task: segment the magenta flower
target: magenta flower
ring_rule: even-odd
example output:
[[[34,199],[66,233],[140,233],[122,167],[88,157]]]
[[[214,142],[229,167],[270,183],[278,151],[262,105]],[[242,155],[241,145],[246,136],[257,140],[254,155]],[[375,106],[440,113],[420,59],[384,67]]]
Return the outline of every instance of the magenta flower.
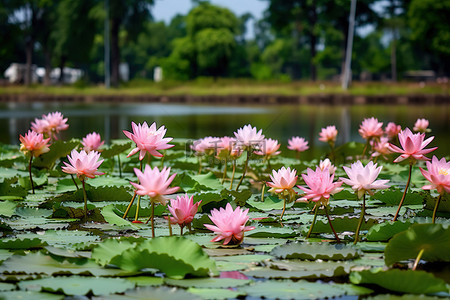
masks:
[[[353,190],[357,193],[358,198],[361,198],[366,192],[370,195],[374,195],[374,190],[381,189],[386,189],[390,187],[386,184],[390,180],[376,180],[379,174],[382,169],[382,166],[379,167],[371,161],[364,167],[360,160],[356,162],[352,163],[350,168],[345,166],[343,167],[349,178],[340,178],[344,183],[351,186]]]
[[[413,130],[417,132],[423,133],[431,131],[431,130],[428,129],[429,123],[428,119],[420,118],[418,119],[417,119],[414,125]]]
[[[304,187],[299,186],[297,187],[305,192],[305,196],[300,198],[296,201],[305,201],[310,200],[324,206],[328,204],[330,196],[334,194],[343,190],[341,186],[343,182],[333,182],[334,174],[330,174],[329,170],[326,168],[322,171],[318,166],[315,171],[309,168],[307,170],[307,175],[301,174],[304,180],[309,189]]]
[[[100,156],[100,153],[96,151],[92,151],[87,154],[83,149],[79,152],[72,150],[70,155],[67,156],[70,163],[64,162],[65,166],[62,167],[63,172],[70,174],[76,174],[78,178],[82,181],[87,177],[89,178],[93,178],[97,175],[102,175],[105,174],[97,171],[103,160],[99,160]]]
[[[270,139],[264,139],[260,146],[258,150],[254,152],[255,154],[259,155],[264,156],[267,158],[278,155],[282,152],[278,151],[280,147],[280,145],[277,140],[275,140],[268,138]]]
[[[439,206],[440,201],[442,197],[445,192],[450,193],[450,162],[447,162],[444,157],[440,160],[435,156],[433,156],[431,163],[427,161],[426,163],[428,172],[420,168],[423,175],[431,184],[421,187],[425,190],[430,190],[435,189],[438,191],[439,195],[434,208],[432,218],[432,223],[435,223],[436,213]]]
[[[29,154],[33,157],[37,157],[44,153],[49,152],[49,144],[50,138],[44,139],[43,134],[37,133],[33,131],[29,130],[24,136],[20,135],[19,139],[21,143],[20,147],[20,151],[24,152],[24,154]]]
[[[93,151],[98,151],[98,150],[104,143],[105,142],[101,140],[101,135],[95,132],[93,132],[88,134],[82,140],[82,145],[84,146],[84,150],[87,152]]]
[[[336,168],[331,162],[330,159],[327,158],[323,160],[320,160],[319,164],[319,168],[323,171],[327,168],[330,173],[331,174],[335,174]]]
[[[389,122],[385,128],[385,132],[388,138],[391,139],[397,137],[397,136],[400,132],[402,130],[400,125],[397,125],[393,122]]]
[[[322,128],[320,134],[319,132],[320,139],[319,137],[319,141],[331,143],[335,144],[333,143],[337,140],[336,139],[338,132],[335,126],[334,125],[332,126],[327,126],[326,128]]]
[[[301,137],[295,136],[288,140],[288,149],[300,152],[307,151],[305,150],[309,149],[308,143],[305,139]]]
[[[403,153],[393,162],[400,162],[408,158],[412,164],[417,160],[429,160],[429,158],[423,156],[437,149],[437,147],[427,149],[423,149],[435,138],[431,137],[424,141],[425,135],[424,133],[419,133],[413,134],[408,127],[407,129],[401,131],[398,136],[402,149],[390,143],[389,150],[398,153]]]
[[[265,137],[262,133],[262,130],[257,131],[256,127],[253,127],[249,124],[243,127],[238,129],[234,134],[238,143],[242,145],[245,150],[246,150],[257,147],[262,143]]]
[[[379,137],[383,135],[383,128],[382,130],[383,123],[378,121],[379,120],[373,117],[372,118],[364,119],[361,125],[360,126],[359,132],[361,136],[365,139],[370,139]]]
[[[146,122],[137,125],[132,121],[132,127],[133,133],[124,130],[123,133],[136,144],[136,148],[135,148],[126,156],[129,157],[139,152],[139,160],[143,160],[143,159],[147,153],[156,157],[162,157],[163,155],[157,151],[168,149],[175,146],[167,144],[174,138],[164,138],[166,131],[165,127],[163,126],[156,130],[156,123],[154,123],[149,127]]]
[[[212,242],[216,242],[224,240],[223,245],[226,245],[230,243],[234,245],[240,244],[243,240],[244,236],[244,232],[249,231],[256,228],[252,226],[245,226],[245,225],[249,218],[247,215],[249,209],[242,210],[238,205],[234,211],[231,206],[228,202],[225,209],[221,208],[219,210],[213,209],[209,218],[216,225],[204,224],[205,227],[218,235],[210,241]]]
[[[198,208],[202,201],[196,202],[194,205],[193,200],[193,196],[189,197],[187,194],[183,196],[177,196],[176,200],[172,199],[170,200],[170,204],[168,208],[173,217],[169,219],[172,224],[178,224],[181,229],[181,233],[182,235],[183,227],[187,225],[190,229],[190,224],[198,210]]]
[[[295,169],[291,170],[288,166],[288,168],[283,167],[277,171],[273,170],[270,176],[271,182],[267,182],[267,185],[271,187],[270,192],[279,193],[277,194],[283,193],[286,191],[291,192],[297,181],[298,175],[297,177]]]
[[[425,190],[431,190],[436,189],[440,195],[445,192],[450,193],[450,161],[448,162],[443,158],[439,159],[434,155],[431,161],[432,162],[426,161],[427,171],[421,168],[419,168],[425,178],[432,184],[421,187]]]
[[[169,186],[177,174],[174,174],[169,177],[170,171],[170,167],[168,168],[164,167],[160,172],[156,166],[152,169],[150,166],[146,165],[143,173],[138,169],[134,167],[134,171],[137,176],[140,183],[129,182],[137,189],[136,193],[139,195],[148,195],[151,199],[152,202],[158,202],[164,205],[166,205],[168,198],[164,196],[167,195],[172,194],[178,191],[179,187],[169,187]]]

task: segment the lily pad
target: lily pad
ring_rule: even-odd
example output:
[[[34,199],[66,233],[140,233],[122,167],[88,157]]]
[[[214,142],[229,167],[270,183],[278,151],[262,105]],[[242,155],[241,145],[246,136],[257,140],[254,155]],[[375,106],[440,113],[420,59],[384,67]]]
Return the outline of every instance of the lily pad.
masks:
[[[203,299],[236,299],[240,296],[245,296],[246,294],[245,292],[234,289],[234,290],[229,289],[211,288],[197,288],[191,287],[193,288],[188,288],[188,292],[201,297]]]
[[[430,262],[435,261],[450,261],[450,228],[439,224],[414,224],[409,229],[394,236],[388,244],[385,250],[385,263],[389,266],[396,262],[403,260],[416,258],[420,251],[424,249],[422,259]]]
[[[284,201],[275,196],[265,196],[264,201],[255,201],[255,197],[250,198],[247,202],[248,204],[257,209],[263,211],[279,210],[283,209]],[[289,208],[293,206],[295,202],[291,202],[286,204],[286,207]]]
[[[382,267],[358,272],[352,272],[350,275],[350,281],[354,284],[374,284],[389,290],[402,293],[421,294],[428,294],[448,291],[445,281],[439,278],[434,277],[433,274],[422,271],[418,271],[394,269],[383,271]]]
[[[39,292],[29,291],[10,291],[6,292],[1,292],[0,294],[0,298],[3,300],[17,300],[24,299],[43,300],[60,300],[64,298],[64,296],[55,294]]]
[[[92,258],[99,264],[104,266],[110,262],[114,257],[119,255],[127,249],[134,248],[137,244],[133,242],[127,241],[120,241],[116,239],[107,239],[97,245],[92,251]]]
[[[264,226],[260,226],[246,233],[246,236],[253,237],[258,237],[262,238],[266,237],[279,238],[286,238],[295,237],[299,235],[295,231],[288,227],[276,227]]]
[[[314,244],[306,243],[289,243],[291,244],[282,245],[274,248],[270,253],[275,256],[280,258],[295,259],[300,259],[315,260],[319,259],[326,260],[344,260],[353,259],[359,257],[359,251],[354,247],[341,244],[332,245],[330,244],[312,243]]]
[[[201,298],[185,291],[182,289],[170,288],[162,286],[164,287],[142,287],[132,290],[125,292],[124,295],[108,295],[107,300],[149,300],[149,295],[151,295],[151,300],[177,300],[181,299],[186,300],[200,300]]]
[[[229,288],[243,286],[249,284],[253,280],[234,279],[230,278],[216,278],[194,279],[189,279],[179,280],[173,279],[167,278],[169,279],[165,279],[165,283],[171,286],[175,286],[187,288],[191,287],[200,288]]]
[[[0,215],[8,217],[10,217],[14,214],[17,203],[10,201],[1,201],[0,204]]]
[[[366,234],[367,241],[387,241],[391,238],[396,234],[406,230],[412,225],[410,222],[394,221],[396,222],[388,221],[383,223],[372,226],[369,230],[367,236]]]

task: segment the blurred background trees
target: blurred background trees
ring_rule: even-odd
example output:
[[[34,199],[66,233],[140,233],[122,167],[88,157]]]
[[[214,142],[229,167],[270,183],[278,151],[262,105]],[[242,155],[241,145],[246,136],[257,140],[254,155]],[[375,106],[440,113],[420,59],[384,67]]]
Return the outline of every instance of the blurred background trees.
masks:
[[[25,64],[28,71],[23,83],[30,84],[33,65],[43,66],[46,71],[42,83],[49,84],[51,69],[69,67],[84,70],[83,82],[102,83],[104,76],[104,30],[105,18],[108,18],[111,55],[111,85],[118,86],[121,80],[119,71],[121,62],[127,64],[131,80],[152,79],[155,67],[162,66],[165,79],[188,80],[200,77],[251,78],[258,80],[337,80],[342,72],[346,46],[350,0],[265,0],[269,6],[260,20],[248,13],[238,16],[226,8],[214,5],[206,1],[194,1],[195,5],[186,15],[177,15],[168,23],[154,21],[152,14],[153,0],[108,0],[109,5],[105,6],[105,0],[0,0],[0,74],[13,62]],[[450,69],[450,0],[358,0],[356,14],[356,33],[354,43],[352,68],[353,78],[397,80],[403,79],[408,70],[433,70],[437,76],[449,76]],[[249,38],[245,32],[250,21],[254,26],[253,35]]]

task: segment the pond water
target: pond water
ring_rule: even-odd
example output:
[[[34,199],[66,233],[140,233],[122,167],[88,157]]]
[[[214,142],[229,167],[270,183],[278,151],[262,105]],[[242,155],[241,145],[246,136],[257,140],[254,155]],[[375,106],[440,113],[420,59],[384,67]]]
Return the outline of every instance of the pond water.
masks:
[[[311,150],[306,155],[310,157],[320,151],[327,150],[327,145],[318,141],[318,134],[321,128],[330,125],[336,125],[339,132],[337,145],[351,140],[363,142],[357,131],[363,119],[374,116],[386,124],[390,121],[412,128],[417,117],[430,119],[430,127],[435,139],[429,146],[440,146],[435,153],[438,157],[449,155],[450,151],[450,105],[434,106],[372,105],[345,106],[341,105],[332,106],[298,105],[244,106],[230,106],[208,105],[120,103],[108,104],[38,103],[11,103],[0,105],[0,143],[18,144],[18,136],[27,132],[33,119],[51,111],[60,111],[68,118],[70,127],[63,135],[64,139],[75,137],[80,138],[93,131],[99,132],[108,143],[111,139],[126,138],[121,130],[131,130],[131,122],[157,122],[158,126],[165,125],[168,130],[166,135],[170,137],[195,139],[210,135],[215,136],[233,135],[235,130],[247,124],[251,124],[263,130],[266,137],[277,139],[285,146],[289,138],[296,135],[304,137],[310,142]]]

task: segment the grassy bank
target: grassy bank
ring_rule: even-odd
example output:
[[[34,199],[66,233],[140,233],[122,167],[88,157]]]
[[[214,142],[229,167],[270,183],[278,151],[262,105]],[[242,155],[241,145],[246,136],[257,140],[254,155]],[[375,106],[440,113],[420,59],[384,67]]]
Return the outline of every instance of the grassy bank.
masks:
[[[0,94],[38,94],[61,95],[115,95],[119,94],[128,95],[191,95],[195,96],[208,95],[302,95],[329,94],[374,95],[400,95],[423,94],[443,94],[448,95],[449,91],[449,85],[430,83],[403,82],[399,83],[374,82],[366,83],[354,83],[348,91],[344,91],[338,82],[307,82],[303,81],[293,82],[261,82],[245,80],[228,80],[224,79],[216,81],[205,79],[200,80],[185,82],[166,82],[156,83],[149,81],[136,81],[130,82],[118,88],[107,89],[103,86],[85,86],[81,87],[73,86],[53,86],[49,87],[41,85],[35,85],[30,87],[18,86],[6,86],[0,87]]]

